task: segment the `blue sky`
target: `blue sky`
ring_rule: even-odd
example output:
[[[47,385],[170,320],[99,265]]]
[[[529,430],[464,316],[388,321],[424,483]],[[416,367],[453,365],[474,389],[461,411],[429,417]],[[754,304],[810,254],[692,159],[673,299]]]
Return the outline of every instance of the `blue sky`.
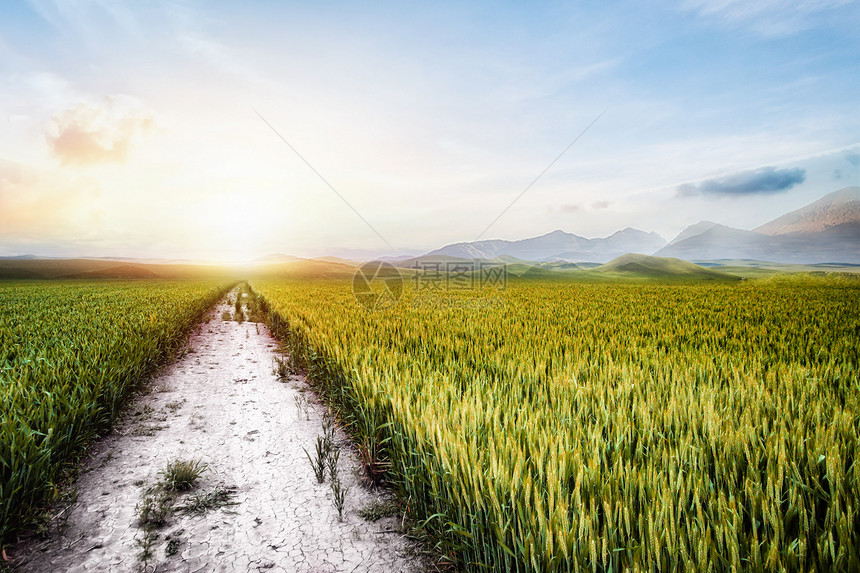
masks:
[[[398,252],[423,252],[451,242],[473,240],[589,123],[606,112],[484,236],[515,240],[560,229],[592,238],[630,225],[669,238],[702,219],[748,229],[842,187],[860,184],[860,114],[856,112],[860,81],[860,4],[851,2],[696,0],[676,2],[461,2],[333,3],[152,1],[34,1],[4,3],[0,9],[0,254],[186,257],[239,260],[274,252],[368,256],[392,252],[377,232]],[[258,111],[374,227],[375,233],[257,116]]]

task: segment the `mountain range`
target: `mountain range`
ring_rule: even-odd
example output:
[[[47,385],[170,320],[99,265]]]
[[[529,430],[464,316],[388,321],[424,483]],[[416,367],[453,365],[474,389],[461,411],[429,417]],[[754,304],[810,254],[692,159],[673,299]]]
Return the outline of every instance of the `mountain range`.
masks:
[[[860,187],[854,186],[835,191],[804,207],[787,213],[751,230],[740,229],[709,221],[701,221],[686,228],[669,242],[658,234],[628,227],[603,238],[588,238],[559,230],[541,236],[515,241],[495,239],[450,244],[417,257],[406,255],[380,258],[401,267],[409,268],[424,259],[439,260],[487,259],[517,263],[541,263],[542,268],[557,270],[589,269],[628,254],[645,255],[699,262],[707,266],[733,264],[747,266],[755,261],[801,265],[830,263],[860,265]],[[176,269],[192,268],[194,274],[209,272],[206,268],[219,266],[201,261],[96,257],[58,258],[33,255],[0,256],[0,278],[43,278],[101,274],[128,278],[153,275],[168,276]],[[350,273],[360,261],[333,257],[310,259],[282,254],[271,254],[253,261],[257,265],[295,274]]]
[[[531,261],[574,261],[605,262],[627,253],[650,254],[666,245],[666,240],[658,234],[653,232],[649,233],[628,227],[604,238],[589,239],[559,230],[538,237],[516,241],[498,240],[489,240],[451,244],[431,252],[424,256],[445,256],[468,259],[488,259],[507,257]]]
[[[791,263],[860,263],[860,187],[847,187],[829,194],[802,208],[785,214],[752,230],[739,229],[704,220],[686,228],[668,243],[657,233],[650,233],[628,227],[604,238],[589,239],[559,230],[537,237],[517,241],[495,240],[455,243],[427,253],[424,257],[446,256],[467,259],[513,258],[531,261],[556,261],[604,263],[628,253],[671,257],[691,261],[727,259],[750,259]]]

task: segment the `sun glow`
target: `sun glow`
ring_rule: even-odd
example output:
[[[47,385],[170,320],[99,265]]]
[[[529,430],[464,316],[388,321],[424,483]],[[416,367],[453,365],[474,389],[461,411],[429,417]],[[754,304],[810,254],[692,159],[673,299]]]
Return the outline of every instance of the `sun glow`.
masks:
[[[198,235],[205,242],[206,250],[217,253],[218,262],[233,264],[247,263],[271,250],[276,238],[278,228],[284,225],[287,214],[274,210],[264,202],[251,201],[247,194],[223,194],[207,199],[200,207],[196,218]]]

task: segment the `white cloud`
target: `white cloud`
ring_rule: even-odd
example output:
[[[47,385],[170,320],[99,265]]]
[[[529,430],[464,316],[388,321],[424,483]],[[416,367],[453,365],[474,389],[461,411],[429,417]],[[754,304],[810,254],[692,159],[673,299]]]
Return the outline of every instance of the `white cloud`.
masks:
[[[66,165],[87,165],[110,162],[121,162],[125,161],[133,141],[153,129],[155,124],[152,115],[138,106],[130,106],[129,101],[107,96],[100,104],[80,104],[74,108],[55,115],[47,136],[51,151]]]

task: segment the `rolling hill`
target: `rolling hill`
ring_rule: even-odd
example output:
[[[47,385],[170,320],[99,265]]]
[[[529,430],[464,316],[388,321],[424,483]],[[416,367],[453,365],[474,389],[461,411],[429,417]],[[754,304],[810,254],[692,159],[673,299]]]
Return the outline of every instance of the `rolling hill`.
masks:
[[[271,264],[264,264],[246,268],[244,273],[249,276],[287,278],[318,278],[351,277],[356,271],[355,265],[318,259],[297,259],[297,260]]]
[[[232,275],[231,269],[214,265],[180,264],[162,263],[158,264],[132,263],[107,259],[69,259],[23,258],[0,258],[0,279],[101,279],[105,278],[116,279],[132,279],[145,278],[158,279],[223,277]]]
[[[741,280],[738,277],[697,265],[693,263],[675,258],[659,257],[635,254],[626,254],[587,272],[629,278],[668,279],[731,281]]]

